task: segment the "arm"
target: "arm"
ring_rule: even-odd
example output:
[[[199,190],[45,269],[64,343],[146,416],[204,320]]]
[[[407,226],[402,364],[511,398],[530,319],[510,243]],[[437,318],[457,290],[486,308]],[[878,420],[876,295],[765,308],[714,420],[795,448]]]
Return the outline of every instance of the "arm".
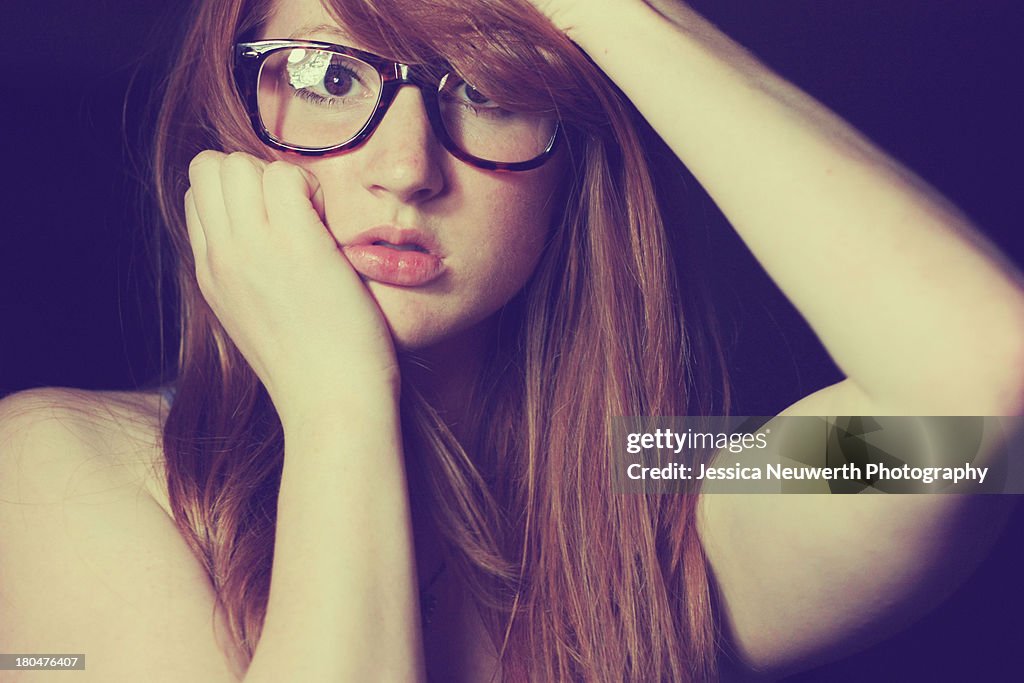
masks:
[[[621,2],[586,14],[568,33],[622,89],[709,192],[749,248],[818,335],[835,362],[874,404],[916,414],[1013,413],[1019,410],[1024,359],[1024,300],[1018,276],[954,207],[823,106],[776,75],[682,3],[658,3],[664,16],[640,2]],[[835,302],[857,302],[858,319],[851,320],[848,307]]]
[[[139,416],[68,390],[25,391],[0,401],[0,653],[85,654],[86,669],[73,674],[83,682],[145,680],[155,683],[304,680],[313,681],[417,680],[419,621],[412,585],[405,506],[394,478],[402,473],[393,460],[397,445],[380,413],[362,422],[374,431],[367,445],[323,429],[314,439],[288,438],[286,457],[291,458],[283,478],[270,601],[262,637],[247,673],[229,639],[225,619],[205,571],[166,512],[149,493],[141,464],[155,457],[157,432],[126,438],[139,422]],[[35,680],[40,674],[0,671],[0,683]]]
[[[783,415],[1016,414],[1021,408],[1024,301],[1018,276],[955,208],[820,104],[774,74],[685,5],[658,2],[658,12],[639,2],[567,3],[545,5],[548,15],[606,71],[707,189],[762,265],[811,325],[848,379],[812,394],[785,410]],[[892,632],[946,595],[982,553],[1008,501],[945,496],[750,496],[702,496],[698,527],[722,597],[725,626],[735,652],[747,667],[773,673],[801,668],[857,649]],[[836,302],[858,302],[855,320]]]
[[[245,682],[293,680],[324,681],[417,680],[423,662],[410,521],[401,454],[401,440],[396,408],[355,413],[333,407],[322,416],[285,425],[285,462],[280,493],[272,581],[263,633]],[[338,414],[346,415],[346,429],[337,430]]]
[[[269,597],[263,631],[245,681],[307,680],[312,681],[417,680],[422,666],[419,620],[419,600],[414,590],[416,570],[412,550],[412,529],[401,457],[401,440],[396,410],[340,411],[334,406],[322,416],[285,425],[285,454]],[[346,415],[344,428],[338,429],[338,414]]]
[[[210,153],[193,165],[188,217],[203,294],[267,386],[284,427],[285,449],[269,600],[263,632],[247,672],[232,650],[208,577],[163,510],[123,468],[110,466],[114,454],[138,455],[118,437],[129,417],[100,435],[83,418],[107,409],[72,405],[61,392],[28,392],[0,404],[0,651],[39,652],[54,648],[87,654],[87,680],[408,681],[424,679],[415,567],[398,417],[397,376],[390,339],[377,311],[314,212],[315,190],[295,167],[279,163],[268,170],[251,158]],[[148,448],[157,453],[159,428],[154,426]]]
[[[329,681],[408,681],[424,679],[415,564],[398,410],[400,380],[391,336],[379,309],[321,221],[322,201],[316,179],[298,167],[282,162],[268,164],[247,155],[203,152],[192,161],[186,215],[199,285],[207,302],[268,391],[283,425],[285,448],[269,598],[263,631],[245,680],[254,682],[290,680]]]

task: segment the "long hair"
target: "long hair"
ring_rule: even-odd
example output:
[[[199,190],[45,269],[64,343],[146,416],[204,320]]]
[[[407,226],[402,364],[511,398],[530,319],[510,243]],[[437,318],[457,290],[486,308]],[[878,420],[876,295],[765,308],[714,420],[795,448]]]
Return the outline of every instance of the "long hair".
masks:
[[[695,528],[695,496],[614,493],[615,455],[610,418],[621,415],[682,415],[711,408],[705,370],[716,361],[726,385],[717,337],[695,341],[684,333],[696,316],[683,301],[641,132],[644,124],[629,102],[587,57],[522,0],[338,0],[325,6],[367,49],[410,63],[444,59],[490,96],[523,109],[556,110],[567,130],[572,171],[550,243],[528,285],[500,313],[500,339],[473,389],[477,415],[468,438],[459,442],[415,386],[403,386],[402,411],[411,489],[424,499],[499,651],[504,680],[694,681],[714,679],[717,649],[711,583]],[[154,168],[158,198],[176,261],[181,336],[176,397],[163,431],[167,482],[175,522],[209,573],[236,647],[250,658],[260,635],[268,595],[283,447],[281,426],[265,391],[198,291],[182,208],[189,159],[204,148],[268,155],[251,130],[232,84],[231,43],[255,37],[271,8],[266,0],[199,1],[167,88],[158,124]]]

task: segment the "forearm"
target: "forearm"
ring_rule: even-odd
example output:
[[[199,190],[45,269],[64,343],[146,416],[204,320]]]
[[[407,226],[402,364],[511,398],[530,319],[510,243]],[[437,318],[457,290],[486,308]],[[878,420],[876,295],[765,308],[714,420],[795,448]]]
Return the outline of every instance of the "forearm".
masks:
[[[752,56],[682,4],[666,4],[672,22],[639,4],[619,3],[614,11],[592,12],[568,33],[609,74],[704,186],[759,261],[814,329],[838,365],[878,404],[942,411],[956,401],[988,411],[1013,409],[1019,399],[1024,299],[1014,271],[990,248],[956,209],[820,104],[758,63]]]
[[[408,681],[423,680],[422,651],[412,536],[397,409],[354,415],[335,410],[333,415],[285,423],[285,460],[279,499],[272,582],[264,630],[245,681]]]

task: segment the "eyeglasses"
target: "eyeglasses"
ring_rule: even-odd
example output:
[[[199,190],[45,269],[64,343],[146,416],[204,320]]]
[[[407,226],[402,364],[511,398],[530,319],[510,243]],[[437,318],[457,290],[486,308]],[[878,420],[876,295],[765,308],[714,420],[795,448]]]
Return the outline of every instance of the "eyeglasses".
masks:
[[[379,125],[402,85],[419,87],[434,135],[453,156],[472,165],[489,170],[521,171],[539,167],[552,156],[560,139],[560,126],[556,117],[511,111],[500,106],[452,71],[391,61],[370,53],[348,47],[315,41],[267,40],[235,45],[235,79],[257,137],[272,148],[315,156],[354,149],[365,142]]]

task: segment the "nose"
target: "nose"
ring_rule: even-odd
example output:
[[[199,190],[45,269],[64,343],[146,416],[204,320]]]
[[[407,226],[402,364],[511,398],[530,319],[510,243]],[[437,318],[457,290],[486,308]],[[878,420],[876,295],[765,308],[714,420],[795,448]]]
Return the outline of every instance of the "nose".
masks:
[[[360,151],[365,161],[362,167],[363,184],[372,193],[380,195],[392,195],[404,203],[421,203],[435,197],[443,191],[446,182],[443,164],[446,159],[446,152],[433,133],[420,91],[416,87],[407,85],[399,89],[380,124]]]

